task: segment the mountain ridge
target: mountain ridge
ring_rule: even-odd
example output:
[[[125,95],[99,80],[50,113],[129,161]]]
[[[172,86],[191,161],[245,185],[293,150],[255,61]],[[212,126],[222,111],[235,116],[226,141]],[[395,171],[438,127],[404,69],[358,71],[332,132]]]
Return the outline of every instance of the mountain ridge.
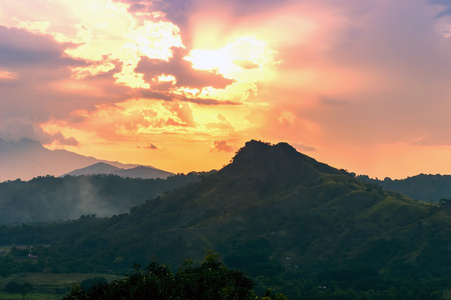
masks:
[[[32,140],[23,138],[17,141],[6,141],[0,138],[0,182],[19,179],[24,180],[29,180],[35,177],[48,175],[55,176],[60,176],[78,169],[87,167],[96,163],[101,162],[107,163],[122,168],[134,168],[140,166],[135,164],[128,164],[98,159],[90,156],[86,156],[65,150],[60,149],[54,150],[50,150],[46,148],[39,142]]]
[[[376,184],[386,189],[402,193],[414,199],[427,202],[434,202],[438,203],[441,199],[451,199],[451,175],[429,174],[421,174],[401,179],[392,179],[387,177],[383,180],[375,179],[365,175],[360,175],[356,177],[365,182]]]
[[[115,175],[126,178],[132,178],[153,179],[160,178],[164,179],[175,174],[168,172],[151,167],[146,166],[138,165],[134,167],[124,168],[120,168],[112,165],[102,161],[89,166],[72,171],[61,176],[70,176],[93,175],[97,175],[101,174],[110,175]]]

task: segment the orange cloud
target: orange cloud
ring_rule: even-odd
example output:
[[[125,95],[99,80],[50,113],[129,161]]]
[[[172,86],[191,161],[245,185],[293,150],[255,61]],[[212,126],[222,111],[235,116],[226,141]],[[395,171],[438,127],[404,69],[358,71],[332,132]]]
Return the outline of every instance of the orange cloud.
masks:
[[[227,144],[227,141],[223,140],[217,141],[219,140],[215,140],[213,143],[212,147],[213,147],[211,151],[218,151],[229,152],[233,152],[233,147]]]

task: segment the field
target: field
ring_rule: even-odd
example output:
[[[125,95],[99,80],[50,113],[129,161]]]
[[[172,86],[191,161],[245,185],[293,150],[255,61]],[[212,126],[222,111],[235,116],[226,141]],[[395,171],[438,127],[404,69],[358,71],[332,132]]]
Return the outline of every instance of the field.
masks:
[[[11,281],[14,281],[20,284],[27,282],[31,283],[33,287],[33,290],[26,294],[25,299],[43,300],[52,299],[61,299],[70,289],[73,284],[81,283],[85,279],[96,277],[104,277],[109,281],[118,279],[118,276],[114,275],[93,274],[71,273],[62,274],[23,273],[19,274],[15,274],[4,278],[0,276],[0,299],[4,300],[11,299],[23,299],[23,296],[19,293],[15,294],[11,293],[7,293],[2,290],[4,286]]]

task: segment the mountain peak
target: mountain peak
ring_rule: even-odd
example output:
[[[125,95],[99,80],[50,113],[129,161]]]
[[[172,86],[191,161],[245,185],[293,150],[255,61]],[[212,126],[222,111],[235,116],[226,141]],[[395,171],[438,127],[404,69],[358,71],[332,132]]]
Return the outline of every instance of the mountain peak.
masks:
[[[111,165],[103,162],[99,162],[92,165],[72,171],[64,175],[65,177],[66,175],[73,176],[87,175],[104,174],[111,174],[116,171],[120,170],[120,168]]]
[[[307,184],[314,181],[323,174],[342,174],[340,171],[299,152],[289,144],[284,142],[274,145],[261,141],[251,140],[244,145],[236,154],[231,163],[220,171],[224,173],[234,173],[235,178],[250,178],[261,179],[263,178],[280,181],[290,181],[294,179],[301,181]]]
[[[243,160],[251,158],[255,158],[257,156],[261,155],[267,151],[272,147],[270,143],[255,140],[251,140],[251,141],[246,142],[244,147],[238,150],[234,158],[232,159],[234,162],[243,159]]]
[[[41,149],[39,148],[44,148],[40,142],[26,138],[22,138],[18,140],[5,140],[0,138],[0,146],[5,149],[3,150],[14,151],[21,151],[26,150],[30,148],[36,148]]]

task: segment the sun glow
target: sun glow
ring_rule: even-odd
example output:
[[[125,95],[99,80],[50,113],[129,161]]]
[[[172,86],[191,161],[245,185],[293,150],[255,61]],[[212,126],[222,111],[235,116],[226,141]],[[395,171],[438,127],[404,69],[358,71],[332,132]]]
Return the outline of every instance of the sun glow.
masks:
[[[240,37],[229,42],[225,47],[218,49],[193,49],[185,59],[191,62],[194,68],[202,70],[214,70],[228,78],[243,80],[254,80],[255,75],[251,74],[255,71],[261,75],[263,71],[267,70],[274,61],[274,51],[270,49],[266,42],[259,40],[254,37]]]
[[[162,76],[158,76],[157,80],[160,82],[171,82],[176,83],[176,78],[174,76],[170,75],[160,75]]]

